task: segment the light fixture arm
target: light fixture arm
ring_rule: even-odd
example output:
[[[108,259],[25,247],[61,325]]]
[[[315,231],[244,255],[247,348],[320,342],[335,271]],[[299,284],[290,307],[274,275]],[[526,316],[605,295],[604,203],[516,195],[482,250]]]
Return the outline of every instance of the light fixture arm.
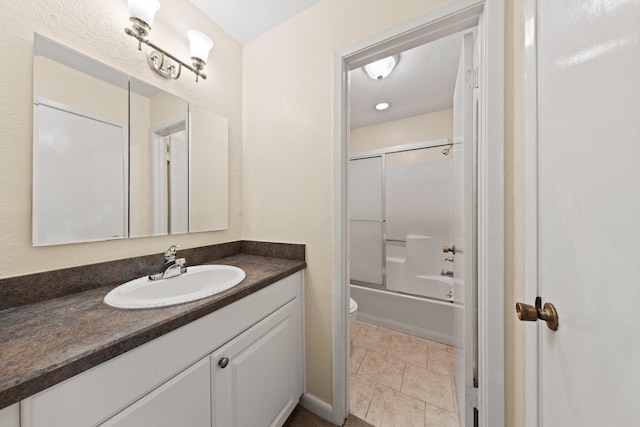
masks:
[[[152,69],[164,77],[176,79],[180,76],[181,68],[184,67],[196,74],[196,83],[200,76],[203,80],[208,77],[200,70],[204,68],[204,62],[198,58],[192,58],[194,61],[194,67],[187,64],[145,38],[145,35],[134,31],[129,28],[125,28],[125,33],[130,36],[138,40],[138,48],[140,51],[142,42],[154,50],[148,52],[147,61]],[[164,65],[164,58],[165,56],[178,63],[178,67],[174,64],[168,66]]]

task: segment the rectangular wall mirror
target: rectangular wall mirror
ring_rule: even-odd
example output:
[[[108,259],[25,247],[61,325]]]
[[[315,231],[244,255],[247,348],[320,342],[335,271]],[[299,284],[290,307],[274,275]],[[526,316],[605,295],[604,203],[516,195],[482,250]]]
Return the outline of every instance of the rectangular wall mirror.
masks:
[[[228,124],[226,119],[41,36],[36,34],[34,40],[33,229],[33,246],[41,246],[124,238],[206,231],[223,230],[228,227]]]

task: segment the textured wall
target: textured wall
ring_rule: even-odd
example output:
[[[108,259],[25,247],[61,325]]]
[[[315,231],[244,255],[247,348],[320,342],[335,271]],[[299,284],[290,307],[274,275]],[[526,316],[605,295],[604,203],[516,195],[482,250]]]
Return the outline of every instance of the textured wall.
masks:
[[[244,197],[243,236],[255,240],[281,240],[306,244],[308,266],[306,273],[307,386],[310,393],[327,402],[332,402],[332,317],[333,181],[333,55],[336,50],[413,17],[445,2],[441,0],[407,0],[400,2],[381,0],[324,0],[246,45],[244,49],[244,176]]]
[[[148,69],[143,55],[122,29],[128,25],[127,0],[32,0],[18,1],[1,0],[0,49],[11,61],[0,70],[0,127],[3,131],[0,153],[0,238],[3,248],[2,277],[98,262],[162,251],[174,242],[190,247],[245,238],[307,243],[308,268],[306,272],[307,322],[307,370],[309,392],[331,403],[332,313],[332,191],[333,151],[332,73],[333,51],[448,1],[444,0],[405,0],[396,3],[383,0],[325,0],[247,45],[243,56],[241,47],[185,0],[164,0],[154,23],[153,40],[185,60],[189,55],[185,32],[190,26],[208,33],[216,43],[207,66],[208,81],[195,84],[187,73],[178,81],[165,81]],[[229,231],[169,237],[158,237],[41,248],[31,248],[32,42],[35,31],[229,118],[230,146]],[[506,1],[505,216],[505,290],[507,427],[523,425],[522,331],[513,314],[513,303],[523,292],[523,157],[522,104],[523,0]]]
[[[0,244],[3,248],[3,256],[0,260],[0,277],[6,277],[164,251],[174,241],[186,248],[239,239],[241,235],[242,189],[242,48],[208,18],[203,15],[188,1],[164,0],[155,20],[152,32],[152,41],[183,59],[189,59],[189,48],[185,30],[194,28],[209,34],[215,43],[206,72],[210,78],[196,84],[193,75],[186,70],[178,81],[166,81],[147,67],[144,53],[137,50],[137,42],[124,33],[124,27],[129,25],[126,0],[103,1],[99,0],[28,0],[17,2],[3,0],[0,18],[0,49],[9,61],[0,71],[0,127],[3,131],[0,149]],[[34,31],[186,99],[229,119],[230,145],[229,231],[137,239],[35,248],[31,246],[32,107],[32,61]]]
[[[351,153],[376,149],[392,146],[421,142],[452,137],[453,131],[453,110],[449,109],[432,113],[415,116],[404,119],[386,122],[370,126],[352,129],[350,135],[350,147]]]
[[[306,11],[246,45],[243,53],[244,63],[244,196],[243,237],[249,239],[300,242],[307,244],[306,296],[307,376],[309,392],[327,402],[332,401],[332,294],[333,204],[333,57],[334,51],[446,2],[446,0],[409,0],[398,2],[379,0],[324,0]],[[507,1],[506,32],[506,168],[505,229],[506,251],[506,366],[507,425],[511,427],[522,425],[522,353],[519,334],[512,313],[514,296],[522,292],[522,131],[522,75],[514,75],[521,72],[522,50],[522,0]]]

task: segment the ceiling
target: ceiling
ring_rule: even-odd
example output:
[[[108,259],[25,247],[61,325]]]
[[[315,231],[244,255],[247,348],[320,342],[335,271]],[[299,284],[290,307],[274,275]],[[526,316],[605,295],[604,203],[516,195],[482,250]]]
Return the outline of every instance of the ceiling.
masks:
[[[462,43],[462,34],[456,34],[401,53],[399,62],[392,74],[379,82],[368,77],[362,69],[357,69],[350,72],[350,111],[351,127],[356,128],[452,108],[453,93]],[[245,44],[315,4],[320,0],[280,0],[276,1],[254,0],[191,0],[193,3],[236,40],[241,44]],[[382,101],[391,103],[391,108],[384,111],[376,111],[373,106]]]
[[[193,4],[201,10],[226,32],[243,45],[318,2],[320,0],[279,0],[275,1],[255,0],[191,0]]]
[[[351,127],[356,128],[452,108],[453,104],[453,94],[462,44],[462,34],[455,34],[401,53],[399,61],[392,73],[381,81],[371,79],[361,67],[350,72],[350,113]],[[378,111],[373,107],[379,102],[387,102],[392,105],[386,110]]]

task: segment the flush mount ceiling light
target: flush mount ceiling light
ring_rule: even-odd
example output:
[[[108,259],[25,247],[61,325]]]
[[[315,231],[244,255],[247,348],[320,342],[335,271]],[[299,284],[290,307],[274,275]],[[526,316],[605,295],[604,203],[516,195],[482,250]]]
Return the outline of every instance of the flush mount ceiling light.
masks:
[[[386,102],[382,102],[377,104],[376,103],[375,108],[376,110],[381,111],[388,109],[390,107],[390,103]]]
[[[160,7],[160,2],[156,0],[128,0],[131,28],[125,28],[125,33],[138,40],[138,49],[140,51],[142,42],[151,48],[147,53],[147,62],[151,69],[166,78],[179,79],[183,66],[196,74],[196,83],[199,77],[206,79],[206,75],[202,71],[206,65],[210,50],[213,46],[213,41],[203,33],[193,30],[186,31],[189,38],[192,66],[190,66],[148,40],[148,36],[156,13]]]
[[[370,78],[380,81],[388,76],[393,70],[396,66],[399,60],[399,56],[398,54],[390,56],[368,64],[363,67],[364,70]]]

